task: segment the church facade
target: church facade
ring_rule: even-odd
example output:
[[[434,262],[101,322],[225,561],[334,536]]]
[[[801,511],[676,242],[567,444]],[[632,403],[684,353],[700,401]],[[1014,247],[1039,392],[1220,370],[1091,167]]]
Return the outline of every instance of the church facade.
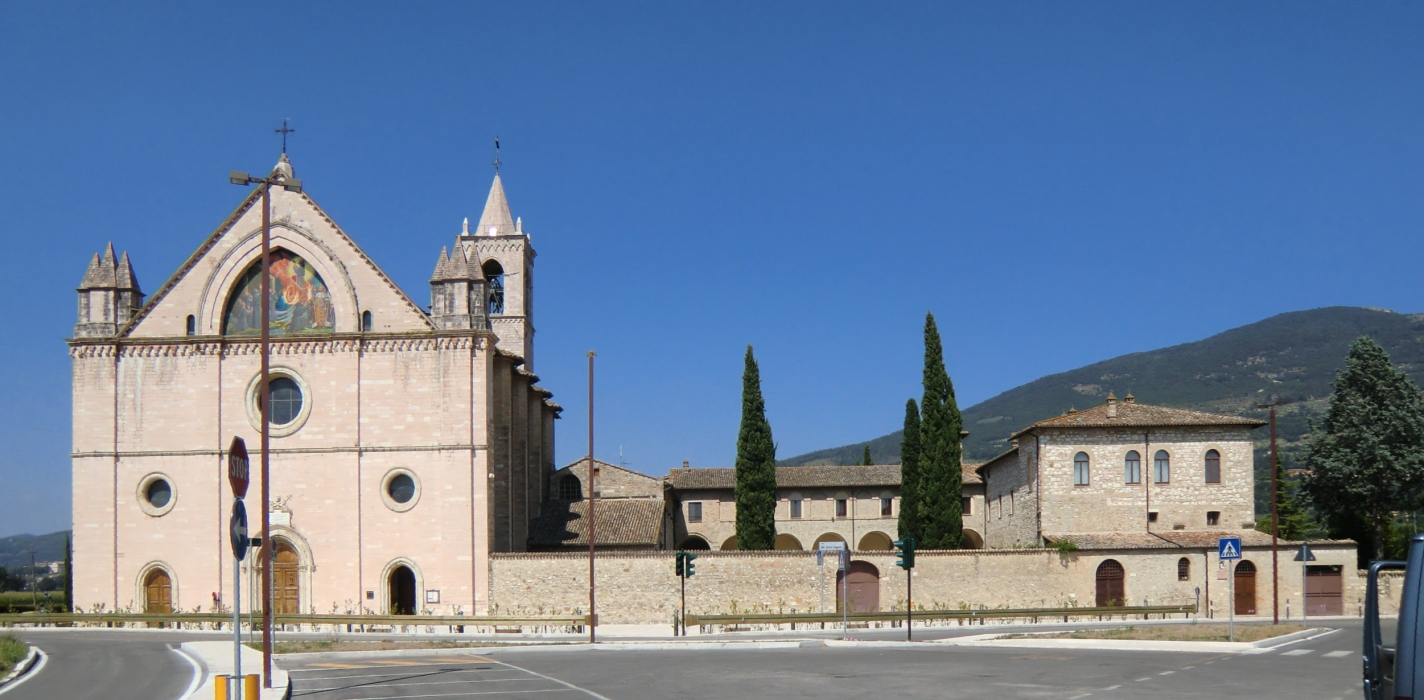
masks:
[[[226,478],[226,451],[234,435],[246,440],[254,467],[247,502],[254,536],[260,521],[259,431],[261,196],[254,190],[147,301],[127,255],[95,254],[79,288],[78,320],[68,345],[72,362],[73,432],[74,593],[76,609],[191,610],[252,604],[253,564],[271,558],[277,613],[421,611],[478,614],[488,609],[490,553],[524,551],[554,466],[554,422],[561,410],[533,372],[532,278],[535,253],[520,221],[513,218],[497,174],[477,226],[462,230],[436,260],[428,310],[409,298],[307,194],[274,187],[271,194],[270,419],[271,543],[244,563],[242,591],[233,591],[227,528],[232,498]],[[285,154],[272,175],[294,178]]]

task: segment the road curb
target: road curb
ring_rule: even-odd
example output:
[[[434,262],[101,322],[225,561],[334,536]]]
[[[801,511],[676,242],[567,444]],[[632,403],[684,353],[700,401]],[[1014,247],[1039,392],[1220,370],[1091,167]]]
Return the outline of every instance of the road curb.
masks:
[[[34,645],[29,645],[29,650],[25,658],[20,661],[13,670],[0,680],[0,694],[7,692],[32,677],[47,661],[47,657],[39,647]]]
[[[232,671],[232,644],[228,641],[216,642],[184,642],[177,648],[198,661],[202,667],[203,679],[187,697],[192,698],[213,697],[217,676]],[[260,699],[247,700],[290,700],[292,692],[290,674],[273,663],[273,688],[262,688],[259,693]],[[261,669],[261,653],[244,646],[242,646],[244,675]]]

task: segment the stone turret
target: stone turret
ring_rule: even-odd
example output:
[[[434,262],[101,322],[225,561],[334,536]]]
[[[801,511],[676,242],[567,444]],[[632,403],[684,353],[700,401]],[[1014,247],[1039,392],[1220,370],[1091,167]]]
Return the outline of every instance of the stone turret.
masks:
[[[490,329],[498,336],[501,350],[520,356],[525,370],[533,372],[533,265],[535,253],[521,220],[513,217],[501,177],[495,174],[478,224],[460,236],[457,245],[471,265],[478,265],[485,281],[486,295],[485,308]]]
[[[440,330],[487,329],[488,325],[485,300],[486,294],[486,281],[482,273],[478,260],[472,262],[466,259],[463,248],[457,245],[453,252],[443,247],[431,278],[431,319]],[[468,232],[468,219],[464,229]]]
[[[74,331],[75,338],[112,337],[137,314],[143,303],[143,296],[126,252],[116,261],[114,249],[111,242],[102,254],[95,254],[77,290],[79,301],[77,322]]]

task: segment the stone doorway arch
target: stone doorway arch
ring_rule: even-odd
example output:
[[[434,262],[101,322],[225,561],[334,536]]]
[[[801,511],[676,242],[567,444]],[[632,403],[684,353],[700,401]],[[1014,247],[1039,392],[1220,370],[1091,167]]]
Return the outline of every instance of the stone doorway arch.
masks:
[[[845,598],[849,600],[849,613],[878,612],[879,588],[879,570],[868,561],[854,560],[850,562],[849,572],[838,572],[836,581],[837,611],[840,611],[845,603],[842,596],[844,587]]]
[[[963,530],[962,548],[967,549],[984,549],[983,538],[975,531],[967,528]]]
[[[399,565],[392,569],[388,577],[388,598],[390,602],[389,614],[402,615],[414,615],[417,610],[416,574],[407,566]]]
[[[1101,607],[1120,607],[1124,605],[1126,600],[1124,584],[1125,572],[1121,564],[1114,559],[1106,559],[1096,569],[1096,606]]]
[[[300,586],[300,556],[290,541],[284,538],[274,538],[275,548],[274,552],[272,594],[273,608],[274,614],[300,614],[301,591]]]
[[[172,580],[167,571],[161,568],[154,568],[147,573],[144,579],[145,604],[144,613],[173,613]]]

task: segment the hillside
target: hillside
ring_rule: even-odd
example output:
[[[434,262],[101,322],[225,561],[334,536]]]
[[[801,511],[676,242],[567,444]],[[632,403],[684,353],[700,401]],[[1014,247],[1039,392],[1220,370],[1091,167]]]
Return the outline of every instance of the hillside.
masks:
[[[1267,412],[1254,407],[1274,397],[1291,404],[1278,409],[1279,437],[1289,466],[1293,465],[1310,419],[1322,414],[1337,371],[1342,367],[1351,341],[1369,334],[1389,352],[1393,361],[1419,383],[1424,382],[1424,316],[1357,307],[1331,307],[1282,314],[1198,341],[1152,351],[1125,355],[1030,382],[963,410],[965,428],[971,432],[965,443],[966,461],[985,461],[1007,448],[1009,434],[1037,421],[1102,402],[1110,391],[1120,397],[1132,392],[1140,402],[1265,418]],[[780,461],[782,465],[858,463],[866,442],[812,452]],[[899,463],[900,432],[869,440],[875,463]],[[907,387],[907,397],[918,396],[918,387]],[[1266,440],[1264,428],[1258,438]]]
[[[0,538],[0,566],[12,570],[21,566],[29,566],[31,562],[29,551],[34,550],[35,562],[63,561],[65,544],[70,531],[61,531],[38,536],[25,534]]]

